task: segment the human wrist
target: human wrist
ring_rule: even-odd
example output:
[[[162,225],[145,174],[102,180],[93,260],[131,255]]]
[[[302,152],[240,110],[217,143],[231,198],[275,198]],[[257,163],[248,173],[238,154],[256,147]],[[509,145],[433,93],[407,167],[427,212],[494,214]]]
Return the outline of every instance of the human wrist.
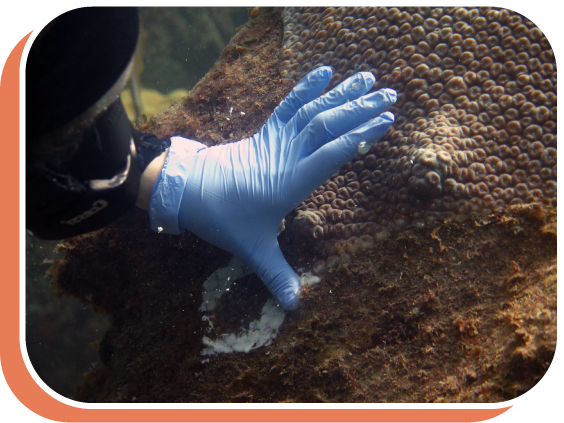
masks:
[[[190,140],[180,137],[171,137],[171,146],[165,159],[161,170],[157,177],[152,189],[151,198],[148,208],[151,228],[159,233],[178,234],[182,233],[184,229],[179,226],[178,215],[185,188],[187,178],[192,166],[197,153],[206,146],[196,141]]]

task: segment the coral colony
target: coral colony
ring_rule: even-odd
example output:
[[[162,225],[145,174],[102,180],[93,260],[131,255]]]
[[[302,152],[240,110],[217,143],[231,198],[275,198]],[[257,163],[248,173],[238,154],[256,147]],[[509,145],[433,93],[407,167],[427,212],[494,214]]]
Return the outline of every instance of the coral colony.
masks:
[[[283,14],[284,38],[281,56],[282,75],[299,78],[316,66],[329,65],[335,70],[332,86],[359,71],[371,71],[378,79],[374,89],[389,87],[398,91],[398,100],[391,110],[396,117],[393,129],[363,157],[359,156],[312,194],[300,207],[318,216],[309,220],[309,225],[300,225],[300,231],[318,240],[333,263],[343,248],[342,239],[355,249],[371,243],[369,237],[384,238],[392,231],[411,225],[422,226],[437,219],[464,217],[470,214],[482,214],[511,205],[541,200],[546,204],[556,204],[556,69],[553,52],[547,39],[533,23],[511,11],[486,8],[430,8],[343,7],[339,8],[286,8]]]

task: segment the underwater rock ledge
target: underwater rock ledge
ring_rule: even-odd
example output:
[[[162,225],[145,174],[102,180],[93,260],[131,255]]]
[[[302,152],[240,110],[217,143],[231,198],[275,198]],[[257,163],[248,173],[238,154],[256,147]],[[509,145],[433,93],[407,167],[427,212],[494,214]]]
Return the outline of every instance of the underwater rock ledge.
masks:
[[[84,376],[84,382],[77,390],[75,400],[87,402],[489,402],[509,400],[531,389],[547,371],[556,347],[556,214],[551,202],[528,204],[514,204],[482,216],[397,229],[324,272],[321,282],[306,289],[299,310],[288,314],[272,344],[244,354],[234,353],[202,357],[202,339],[208,332],[210,323],[201,319],[202,284],[213,272],[229,263],[230,255],[187,232],[179,236],[157,234],[149,229],[145,211],[134,210],[108,228],[60,243],[67,257],[52,264],[53,284],[63,294],[74,296],[108,314],[113,325],[97,346],[101,363]],[[216,64],[187,97],[139,129],[161,136],[183,135],[210,145],[238,140],[256,132],[296,82],[280,76],[279,60],[283,34],[280,9],[253,9],[250,22],[239,31]],[[256,319],[269,294],[255,274],[242,277],[218,303],[215,333],[232,333]],[[283,251],[295,268],[309,266],[326,255],[312,237],[289,228],[279,237]]]

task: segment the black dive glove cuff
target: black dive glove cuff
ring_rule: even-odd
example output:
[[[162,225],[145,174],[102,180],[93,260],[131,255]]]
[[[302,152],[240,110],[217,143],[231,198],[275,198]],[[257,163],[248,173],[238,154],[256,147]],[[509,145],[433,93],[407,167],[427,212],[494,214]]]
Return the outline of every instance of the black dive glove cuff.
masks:
[[[141,171],[143,172],[150,163],[171,145],[171,140],[160,139],[153,134],[140,132],[142,131],[135,130],[138,138],[137,149],[138,156],[140,160]]]

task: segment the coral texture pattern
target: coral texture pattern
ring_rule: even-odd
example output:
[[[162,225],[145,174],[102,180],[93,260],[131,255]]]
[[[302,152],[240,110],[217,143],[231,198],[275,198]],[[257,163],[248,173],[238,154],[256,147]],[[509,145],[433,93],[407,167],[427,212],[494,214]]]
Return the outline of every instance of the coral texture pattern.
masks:
[[[318,215],[309,219],[310,225],[300,225],[299,231],[318,240],[333,240],[327,247],[327,254],[336,254],[334,240],[364,236],[362,243],[371,244],[372,239],[408,225],[423,226],[432,220],[486,213],[510,205],[540,201],[549,206],[556,206],[556,67],[553,52],[546,37],[531,21],[512,11],[489,8],[422,8],[343,7],[339,8],[286,8],[283,13],[284,39],[281,54],[281,74],[286,77],[299,78],[313,68],[329,64],[335,71],[331,87],[358,71],[371,71],[378,79],[374,89],[389,87],[398,91],[398,100],[390,110],[397,116],[393,129],[364,156],[359,156],[310,196],[300,207]]]

